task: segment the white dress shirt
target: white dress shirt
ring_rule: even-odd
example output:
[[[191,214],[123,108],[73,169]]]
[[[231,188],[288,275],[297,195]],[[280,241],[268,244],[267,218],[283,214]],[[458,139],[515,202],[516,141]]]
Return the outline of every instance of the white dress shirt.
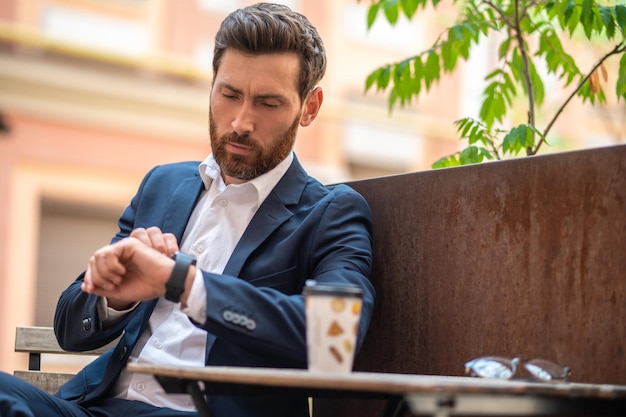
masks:
[[[180,304],[160,298],[149,320],[149,324],[130,354],[129,362],[154,363],[185,366],[205,366],[206,332],[191,323],[189,316],[199,323],[205,323],[206,316],[206,288],[201,270],[221,274],[241,236],[259,207],[285,173],[293,161],[293,152],[288,157],[272,170],[246,183],[226,185],[220,174],[220,169],[211,154],[199,166],[199,172],[204,184],[204,189],[190,218],[179,246],[181,251],[197,258],[197,271],[187,303],[187,307],[181,311]],[[128,372],[124,369],[114,388],[115,397],[136,400],[163,407],[186,411],[196,410],[189,394],[167,394],[153,376]],[[99,306],[103,323],[116,320],[133,309],[117,311],[107,307],[106,299],[102,298]]]

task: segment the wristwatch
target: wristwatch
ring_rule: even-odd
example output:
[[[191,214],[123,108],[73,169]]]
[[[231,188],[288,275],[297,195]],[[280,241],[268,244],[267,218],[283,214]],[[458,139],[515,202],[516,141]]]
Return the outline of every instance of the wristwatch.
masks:
[[[192,265],[196,265],[196,260],[193,256],[177,251],[172,255],[172,259],[175,260],[175,264],[171,274],[166,284],[166,290],[165,299],[176,303],[180,302],[181,295],[183,294],[186,279],[189,268]]]

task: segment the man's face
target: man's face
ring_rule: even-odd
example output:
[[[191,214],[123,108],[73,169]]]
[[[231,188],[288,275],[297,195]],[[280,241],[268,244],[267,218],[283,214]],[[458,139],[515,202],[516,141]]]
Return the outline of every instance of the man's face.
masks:
[[[212,152],[221,169],[226,183],[241,183],[254,178],[272,169],[286,157],[293,147],[299,124],[305,125],[311,122],[303,123],[303,105],[298,94],[297,82],[299,71],[299,62],[296,54],[284,53],[249,56],[235,50],[226,50],[213,83],[209,116]]]

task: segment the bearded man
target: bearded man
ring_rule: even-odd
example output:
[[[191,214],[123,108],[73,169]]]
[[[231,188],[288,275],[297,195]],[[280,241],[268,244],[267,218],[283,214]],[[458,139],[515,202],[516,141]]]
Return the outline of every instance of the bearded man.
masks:
[[[357,347],[361,345],[370,321],[375,295],[369,279],[372,257],[371,214],[365,199],[345,185],[325,186],[307,175],[292,151],[299,128],[312,124],[324,99],[320,83],[326,68],[325,48],[314,26],[303,16],[284,6],[262,3],[232,12],[224,21],[216,35],[209,120],[212,153],[201,162],[174,163],[153,168],[142,181],[139,190],[119,219],[119,230],[110,244],[94,252],[85,271],[60,296],[53,325],[60,345],[69,351],[83,351],[102,346],[123,335],[118,345],[87,366],[52,396],[5,373],[0,373],[0,410],[3,416],[56,417],[197,416],[190,395],[166,393],[152,376],[127,372],[127,362],[157,363],[185,366],[226,366],[307,368],[303,289],[306,281],[357,285],[364,293]],[[207,399],[211,414],[217,417],[248,416],[297,417],[310,415],[306,396],[262,397],[215,396]]]

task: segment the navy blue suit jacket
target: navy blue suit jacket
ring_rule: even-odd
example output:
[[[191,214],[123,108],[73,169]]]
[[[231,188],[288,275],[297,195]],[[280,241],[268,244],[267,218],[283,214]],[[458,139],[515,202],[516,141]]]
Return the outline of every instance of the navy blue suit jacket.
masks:
[[[295,157],[292,165],[260,207],[238,243],[222,274],[203,272],[207,290],[207,316],[202,328],[207,331],[206,365],[307,368],[306,351],[304,301],[301,293],[306,279],[315,279],[319,282],[337,282],[358,285],[365,291],[358,342],[360,346],[370,321],[375,293],[369,281],[372,259],[371,214],[365,199],[346,185],[325,186],[308,176]],[[145,301],[118,323],[106,328],[101,325],[96,305],[98,297],[80,291],[82,274],[61,295],[55,315],[54,326],[59,343],[65,350],[82,351],[99,347],[124,334],[117,347],[88,365],[59,391],[58,396],[87,404],[108,394],[138,338],[147,325],[157,300]],[[134,228],[156,226],[175,235],[180,242],[187,223],[204,185],[198,173],[198,162],[185,162],[155,167],[145,176],[135,197],[119,219],[119,231],[112,241],[127,237]],[[261,398],[257,397],[210,397],[209,404],[215,417],[250,416],[307,416],[308,412],[306,397]],[[231,320],[232,312],[246,320]]]

